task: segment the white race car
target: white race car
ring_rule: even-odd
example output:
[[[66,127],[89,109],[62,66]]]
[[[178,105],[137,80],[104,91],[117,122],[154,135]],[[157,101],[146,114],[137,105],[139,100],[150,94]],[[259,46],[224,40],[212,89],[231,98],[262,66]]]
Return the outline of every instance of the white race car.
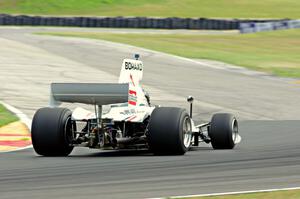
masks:
[[[213,115],[211,122],[198,125],[195,125],[192,119],[192,109],[193,97],[187,97],[190,104],[190,114],[185,109],[174,107],[165,107],[153,106],[150,102],[150,97],[143,89],[140,83],[142,79],[144,67],[137,54],[134,59],[124,59],[118,83],[51,83],[50,107],[38,109],[35,114],[32,123],[32,144],[37,154],[45,156],[66,156],[70,154],[74,147],[78,146],[101,149],[148,149],[155,154],[183,155],[192,147],[198,147],[200,142],[211,143],[214,149],[233,149],[235,145],[242,140],[238,133],[238,123],[236,119],[233,115],[225,113],[220,113]],[[94,106],[95,111],[91,112],[82,108],[76,108],[72,113],[69,109],[57,107],[63,102],[89,104]]]

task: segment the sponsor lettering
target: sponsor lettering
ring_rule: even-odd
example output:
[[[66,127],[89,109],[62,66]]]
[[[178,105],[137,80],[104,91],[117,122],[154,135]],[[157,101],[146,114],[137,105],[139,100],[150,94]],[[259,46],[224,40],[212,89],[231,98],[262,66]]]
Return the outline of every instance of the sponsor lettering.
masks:
[[[130,109],[122,111],[121,110],[120,114],[125,115],[130,115],[139,114],[143,114],[147,111],[142,110]]]
[[[143,69],[143,64],[141,63],[135,63],[129,62],[125,62],[125,69],[128,70],[135,70],[142,71]]]
[[[136,91],[130,90],[129,91],[129,96],[128,103],[135,106],[137,101],[137,96],[135,95],[137,95]]]

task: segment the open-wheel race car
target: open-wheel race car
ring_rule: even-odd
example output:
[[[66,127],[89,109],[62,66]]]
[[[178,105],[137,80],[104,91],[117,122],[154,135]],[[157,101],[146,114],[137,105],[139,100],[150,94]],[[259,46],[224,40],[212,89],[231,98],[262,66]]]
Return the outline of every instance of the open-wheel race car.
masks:
[[[32,123],[32,144],[37,154],[45,156],[67,156],[72,152],[73,148],[78,146],[101,149],[148,149],[155,154],[183,155],[192,147],[198,147],[200,142],[210,143],[214,149],[233,149],[235,145],[241,141],[238,131],[238,123],[236,119],[233,115],[225,113],[218,113],[212,116],[212,120],[206,123],[195,125],[192,116],[192,111],[193,97],[189,96],[187,100],[190,104],[190,112],[188,113],[185,109],[174,107],[167,107],[153,106],[150,102],[150,98],[147,92],[144,91],[141,85],[144,67],[137,54],[134,59],[124,59],[118,83],[51,83],[50,103],[49,107],[38,109],[34,116]],[[94,106],[94,112],[89,111],[79,107],[72,112],[69,109],[57,107],[63,102],[74,103],[82,103]]]

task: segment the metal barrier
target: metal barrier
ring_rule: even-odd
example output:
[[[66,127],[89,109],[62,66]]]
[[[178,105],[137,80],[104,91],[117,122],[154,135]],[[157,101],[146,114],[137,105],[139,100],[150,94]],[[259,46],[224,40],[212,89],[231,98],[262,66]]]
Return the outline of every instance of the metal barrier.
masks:
[[[289,29],[300,28],[300,20],[281,20],[283,21],[269,22],[260,23],[262,22],[256,23],[258,22],[253,22],[241,23],[239,29],[241,33],[250,33],[268,31],[272,31],[276,30]]]

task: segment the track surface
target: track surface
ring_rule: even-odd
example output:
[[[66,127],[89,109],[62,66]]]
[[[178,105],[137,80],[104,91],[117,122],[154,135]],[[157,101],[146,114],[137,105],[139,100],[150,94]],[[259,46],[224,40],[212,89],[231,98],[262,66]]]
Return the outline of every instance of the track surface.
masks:
[[[229,111],[237,115],[240,120],[240,130],[244,141],[234,150],[214,151],[209,147],[204,146],[183,156],[153,156],[145,152],[128,151],[116,152],[103,152],[77,148],[69,158],[45,158],[36,156],[31,149],[10,153],[0,154],[0,186],[1,198],[53,198],[80,198],[88,196],[106,198],[138,198],[218,192],[287,187],[300,185],[300,138],[299,134],[300,124],[297,120],[300,116],[300,87],[291,80],[275,79],[267,76],[242,74],[233,70],[212,68],[204,65],[132,47],[91,40],[39,36],[29,34],[43,29],[22,28],[18,29],[2,28],[0,32],[0,90],[0,99],[17,107],[31,117],[36,109],[47,105],[50,82],[112,82],[117,80],[121,62],[124,57],[128,57],[137,52],[141,54],[145,65],[144,84],[151,94],[154,103],[175,106],[188,107],[184,100],[187,95],[193,94],[197,100],[195,104],[195,120],[208,120],[213,112]]]

